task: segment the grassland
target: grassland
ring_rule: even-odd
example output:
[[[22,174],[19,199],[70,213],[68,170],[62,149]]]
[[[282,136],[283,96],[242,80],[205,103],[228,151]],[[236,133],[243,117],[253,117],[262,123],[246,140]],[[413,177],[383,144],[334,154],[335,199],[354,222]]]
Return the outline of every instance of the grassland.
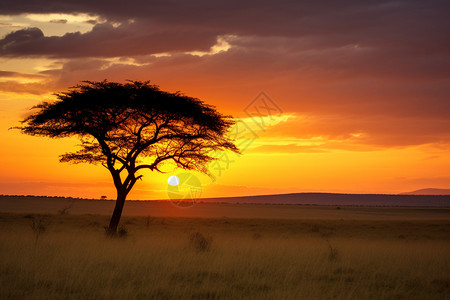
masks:
[[[440,213],[434,218],[424,219],[400,217],[392,218],[375,217],[371,219],[358,218],[344,219],[314,219],[311,214],[320,214],[320,209],[313,207],[309,219],[232,218],[202,218],[125,216],[121,223],[126,229],[126,237],[111,239],[105,238],[103,226],[107,224],[108,215],[45,215],[0,213],[0,299],[450,299],[450,220]],[[202,234],[207,247],[192,240],[195,233]],[[31,228],[34,221],[35,231]]]

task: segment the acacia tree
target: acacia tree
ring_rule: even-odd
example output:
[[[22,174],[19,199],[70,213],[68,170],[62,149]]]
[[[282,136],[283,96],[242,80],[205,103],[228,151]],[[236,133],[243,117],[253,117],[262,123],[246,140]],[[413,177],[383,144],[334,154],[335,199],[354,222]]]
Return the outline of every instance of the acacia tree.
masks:
[[[161,166],[170,161],[180,168],[207,173],[206,164],[215,158],[210,155],[215,151],[231,150],[238,153],[237,148],[227,135],[228,130],[234,123],[231,117],[220,114],[214,107],[205,103],[198,99],[186,96],[178,92],[172,93],[161,91],[158,86],[152,85],[148,82],[132,81],[124,84],[106,81],[98,82],[85,81],[66,92],[55,94],[58,100],[54,102],[44,102],[34,107],[38,111],[25,118],[19,128],[25,134],[55,138],[77,136],[81,139],[80,150],[59,156],[61,162],[100,164],[107,168],[111,174],[117,193],[116,204],[106,233],[115,236],[126,198],[135,184],[142,177],[141,170],[147,170],[161,172]]]

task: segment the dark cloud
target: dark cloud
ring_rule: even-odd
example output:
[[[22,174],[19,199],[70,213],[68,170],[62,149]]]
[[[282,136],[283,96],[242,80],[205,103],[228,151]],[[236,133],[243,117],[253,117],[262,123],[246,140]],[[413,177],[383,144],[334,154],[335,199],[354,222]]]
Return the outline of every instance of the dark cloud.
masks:
[[[301,114],[310,114],[337,115],[350,118],[363,118],[368,115],[383,118],[400,118],[406,122],[417,119],[450,120],[450,102],[448,98],[450,91],[450,83],[441,67],[433,68],[434,63],[431,59],[427,67],[427,57],[422,57],[386,62],[382,56],[374,55],[374,50],[356,54],[353,50],[336,50],[332,56],[329,52],[293,53],[283,52],[278,59],[274,59],[271,52],[250,48],[238,47],[219,54],[200,57],[179,54],[168,57],[137,59],[138,66],[119,62],[112,63],[99,59],[79,59],[66,62],[59,79],[61,89],[74,85],[81,79],[93,79],[100,80],[107,78],[113,80],[136,79],[154,79],[160,84],[174,86],[183,91],[202,94],[213,100],[220,94],[217,104],[226,105],[235,112],[243,109],[242,103],[243,99],[250,101],[263,89],[273,95],[285,111],[301,112]],[[421,61],[421,65],[414,67],[415,61]]]
[[[2,52],[6,52],[9,47],[18,48],[27,42],[30,43],[34,43],[36,44],[45,37],[43,33],[39,28],[27,28],[21,30],[15,31],[5,36],[0,42],[0,48]]]
[[[38,74],[33,74],[23,73],[11,71],[1,71],[0,69],[0,78],[5,78],[5,77],[9,78],[13,77],[30,78],[35,79],[39,78],[43,78],[45,76]]]
[[[368,48],[388,48],[403,54],[447,52],[449,46],[448,31],[450,23],[447,13],[450,6],[446,1],[369,1],[343,0],[338,2],[329,0],[325,1],[186,1],[182,0],[174,1],[73,1],[65,0],[56,2],[45,0],[38,3],[30,1],[3,1],[0,8],[3,14],[34,13],[86,13],[99,16],[111,22],[119,22],[123,24],[116,28],[106,25],[96,28],[85,34],[68,34],[63,37],[47,37],[39,40],[18,40],[19,45],[5,47],[4,42],[0,54],[9,56],[38,55],[63,57],[140,55],[160,52],[189,51],[209,48],[214,43],[218,35],[231,34],[248,37],[281,37],[297,39],[298,43],[285,39],[285,46],[293,51],[309,49],[324,49],[356,45]],[[260,40],[262,48],[277,47],[284,45],[273,45],[273,40]],[[77,48],[73,49],[74,44],[78,44]]]
[[[109,57],[143,55],[151,53],[172,52],[174,51],[207,50],[216,43],[216,37],[200,32],[193,32],[182,30],[169,32],[163,31],[154,31],[150,28],[144,29],[133,23],[123,24],[117,27],[107,23],[95,25],[91,32],[83,34],[79,32],[73,33],[68,33],[63,36],[44,36],[43,32],[38,28],[27,28],[13,32],[5,36],[0,42],[0,52],[1,56],[22,57],[44,56],[51,57]]]
[[[65,24],[68,22],[66,19],[54,19],[49,21],[50,23]]]

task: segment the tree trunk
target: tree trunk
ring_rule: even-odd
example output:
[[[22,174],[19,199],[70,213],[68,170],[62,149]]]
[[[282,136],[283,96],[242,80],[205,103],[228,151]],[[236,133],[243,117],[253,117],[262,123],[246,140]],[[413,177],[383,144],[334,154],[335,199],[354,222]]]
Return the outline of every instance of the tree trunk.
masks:
[[[121,216],[124,205],[126,199],[127,193],[122,191],[118,191],[117,194],[117,199],[116,201],[114,210],[108,228],[106,229],[108,237],[109,236],[116,236],[117,232],[117,229]]]

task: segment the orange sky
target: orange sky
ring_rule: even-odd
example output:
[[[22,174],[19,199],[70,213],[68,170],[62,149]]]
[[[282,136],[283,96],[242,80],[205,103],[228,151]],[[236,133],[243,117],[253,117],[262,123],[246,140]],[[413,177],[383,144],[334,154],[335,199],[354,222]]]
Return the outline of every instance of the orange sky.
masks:
[[[148,80],[171,92],[180,91],[214,105],[224,114],[232,114],[253,130],[236,142],[244,142],[250,133],[252,143],[214,180],[197,173],[202,183],[204,197],[302,192],[396,193],[431,187],[450,188],[450,83],[450,58],[448,4],[440,1],[409,1],[405,3],[390,1],[356,1],[301,3],[264,1],[239,3],[198,1],[189,5],[149,3],[123,6],[118,0],[105,7],[91,1],[78,1],[64,6],[65,0],[54,4],[45,0],[34,6],[5,1],[0,5],[0,137],[1,142],[0,194],[54,195],[98,198],[102,195],[114,198],[114,189],[107,170],[100,166],[61,164],[57,156],[73,149],[78,139],[56,140],[27,136],[8,129],[29,113],[30,107],[42,101],[53,99],[52,93],[63,91],[83,80]],[[167,177],[181,171],[168,168],[168,174],[146,173],[128,198],[134,199],[167,199]],[[263,112],[265,125],[260,127],[248,114],[261,92],[266,93],[276,107],[271,116]]]

